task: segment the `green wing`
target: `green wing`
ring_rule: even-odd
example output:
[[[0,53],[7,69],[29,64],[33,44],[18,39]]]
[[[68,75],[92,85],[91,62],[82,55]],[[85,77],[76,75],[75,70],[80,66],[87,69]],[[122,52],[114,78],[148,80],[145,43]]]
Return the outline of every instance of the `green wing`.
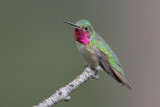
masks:
[[[102,68],[106,71],[119,82],[123,84],[124,85],[125,85],[130,89],[132,89],[130,85],[127,81],[125,77],[125,75],[122,68],[120,63],[116,55],[115,54],[108,45],[100,36],[96,35],[95,37],[90,39],[90,44],[94,45],[97,49],[98,47],[99,52],[97,52],[101,55],[99,55],[100,59],[100,61]]]
[[[99,36],[98,37],[91,39],[91,44],[92,44],[98,48],[107,58],[109,62],[110,66],[117,70],[120,74],[124,76],[125,75],[123,71],[120,63],[116,55],[115,54],[104,40]]]

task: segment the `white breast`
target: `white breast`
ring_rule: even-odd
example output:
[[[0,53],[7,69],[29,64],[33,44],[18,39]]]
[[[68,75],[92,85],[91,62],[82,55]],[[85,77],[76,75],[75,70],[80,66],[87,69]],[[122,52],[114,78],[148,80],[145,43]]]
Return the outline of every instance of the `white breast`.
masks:
[[[87,46],[81,43],[77,42],[76,42],[78,50],[79,50],[80,54],[82,57],[84,61],[85,65],[90,66],[92,68],[97,69],[97,68],[99,65],[99,60],[96,56],[96,55],[91,54],[91,52],[87,50],[85,46]],[[94,49],[91,49],[95,47],[91,46],[90,49],[92,51],[94,51]]]

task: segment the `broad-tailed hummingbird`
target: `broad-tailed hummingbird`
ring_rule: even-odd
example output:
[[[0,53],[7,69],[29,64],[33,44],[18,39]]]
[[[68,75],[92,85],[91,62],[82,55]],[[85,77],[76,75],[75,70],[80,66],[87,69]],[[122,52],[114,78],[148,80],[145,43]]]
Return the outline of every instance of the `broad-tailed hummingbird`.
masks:
[[[116,80],[120,83],[124,85],[128,88],[132,90],[131,86],[128,82],[126,78],[121,65],[116,55],[115,54],[101,36],[98,35],[94,30],[90,22],[84,19],[76,22],[75,24],[70,22],[65,21],[63,22],[72,25],[74,28],[74,37],[76,41],[77,46],[81,56],[83,57],[85,64],[85,65],[93,70],[97,71],[101,69],[102,69],[108,73],[110,75]]]

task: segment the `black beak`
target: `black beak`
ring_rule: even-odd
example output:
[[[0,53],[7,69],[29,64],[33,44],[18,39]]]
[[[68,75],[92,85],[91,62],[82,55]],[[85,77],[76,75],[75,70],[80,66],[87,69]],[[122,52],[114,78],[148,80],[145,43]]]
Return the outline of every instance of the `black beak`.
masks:
[[[77,28],[78,28],[80,27],[70,22],[65,21],[63,22],[71,25]]]

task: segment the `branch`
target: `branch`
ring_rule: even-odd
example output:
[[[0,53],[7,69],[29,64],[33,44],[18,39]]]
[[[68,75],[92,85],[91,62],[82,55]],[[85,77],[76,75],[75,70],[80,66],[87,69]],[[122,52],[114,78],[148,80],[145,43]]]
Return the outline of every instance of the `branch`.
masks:
[[[67,85],[64,87],[63,87],[56,91],[56,93],[52,95],[52,96],[47,99],[46,99],[41,103],[38,105],[33,107],[51,107],[53,106],[57,103],[61,101],[68,101],[72,98],[68,95],[71,93],[75,90],[82,84],[91,78],[99,79],[99,75],[97,75],[96,71],[91,70],[91,69],[86,67],[84,70],[84,71],[81,75],[77,76],[77,78],[75,79]]]

